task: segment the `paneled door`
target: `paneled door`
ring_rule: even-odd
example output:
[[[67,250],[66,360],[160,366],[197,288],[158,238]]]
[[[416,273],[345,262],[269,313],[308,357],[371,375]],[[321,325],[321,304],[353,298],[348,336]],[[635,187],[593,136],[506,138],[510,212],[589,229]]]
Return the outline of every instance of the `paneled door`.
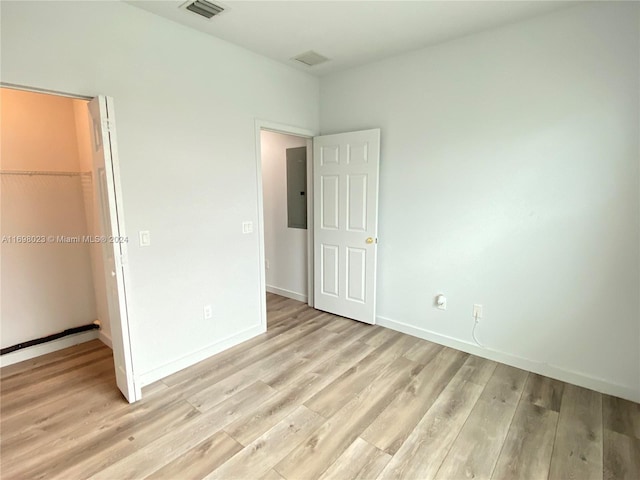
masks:
[[[314,189],[314,306],[318,309],[371,324],[375,323],[376,299],[377,226],[379,165],[380,153],[380,129],[361,131],[314,137],[313,179]]]

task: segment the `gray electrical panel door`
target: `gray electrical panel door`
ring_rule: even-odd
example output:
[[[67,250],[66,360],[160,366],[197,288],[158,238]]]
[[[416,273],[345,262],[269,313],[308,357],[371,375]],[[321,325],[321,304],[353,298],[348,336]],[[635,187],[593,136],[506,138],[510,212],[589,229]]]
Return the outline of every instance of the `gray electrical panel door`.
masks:
[[[296,228],[307,229],[307,160],[307,148],[304,147],[286,149],[287,177],[287,202],[288,228]]]

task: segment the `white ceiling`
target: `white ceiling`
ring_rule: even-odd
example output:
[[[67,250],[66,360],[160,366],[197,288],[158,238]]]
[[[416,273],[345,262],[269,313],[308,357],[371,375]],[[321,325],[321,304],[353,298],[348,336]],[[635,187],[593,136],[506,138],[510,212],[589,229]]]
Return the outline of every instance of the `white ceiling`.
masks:
[[[223,13],[208,20],[182,8],[184,0],[129,0],[127,3],[246,48],[304,71],[320,76],[440,42],[556,10],[577,3],[572,1],[341,1],[264,1],[210,0],[226,9]],[[290,59],[309,50],[314,50],[332,60],[311,68]]]

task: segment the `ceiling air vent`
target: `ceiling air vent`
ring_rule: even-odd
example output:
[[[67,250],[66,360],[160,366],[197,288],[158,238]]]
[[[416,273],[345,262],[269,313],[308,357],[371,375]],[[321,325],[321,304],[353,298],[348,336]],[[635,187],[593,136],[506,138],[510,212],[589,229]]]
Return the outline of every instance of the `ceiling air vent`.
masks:
[[[194,0],[196,1],[184,3],[183,7],[190,11],[195,13],[208,19],[210,19],[224,11],[224,8],[205,0]]]
[[[325,62],[329,60],[328,58],[313,51],[308,51],[294,57],[292,59],[304,64],[308,66],[314,66]]]

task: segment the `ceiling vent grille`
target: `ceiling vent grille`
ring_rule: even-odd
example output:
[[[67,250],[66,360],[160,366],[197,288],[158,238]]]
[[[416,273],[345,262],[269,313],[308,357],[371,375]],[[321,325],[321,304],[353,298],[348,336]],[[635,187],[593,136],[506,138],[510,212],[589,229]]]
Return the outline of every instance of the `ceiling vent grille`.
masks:
[[[328,58],[316,52],[312,51],[308,51],[294,57],[292,59],[304,64],[308,66],[314,66],[325,62],[329,60]]]
[[[194,0],[196,1],[184,3],[183,7],[192,12],[209,19],[219,14],[225,9],[206,0]]]

